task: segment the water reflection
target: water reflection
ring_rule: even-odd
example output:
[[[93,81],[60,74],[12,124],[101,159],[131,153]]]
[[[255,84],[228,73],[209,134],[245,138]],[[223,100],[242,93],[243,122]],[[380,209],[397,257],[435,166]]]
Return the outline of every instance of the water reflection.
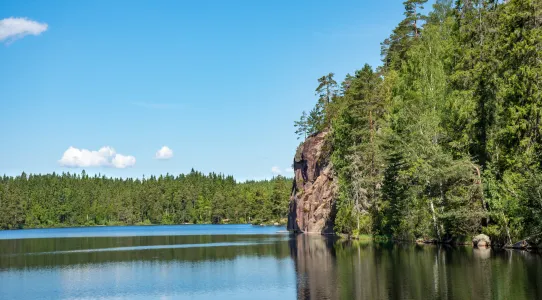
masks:
[[[297,299],[542,299],[542,260],[540,255],[530,253],[513,251],[496,251],[489,249],[475,249],[468,247],[455,248],[439,246],[403,244],[383,244],[363,242],[335,241],[317,236],[299,235],[290,240],[290,254],[295,263],[297,278]]]
[[[295,298],[295,274],[292,260],[289,255],[288,235],[204,235],[72,238],[0,240],[0,299],[165,299],[262,299]]]
[[[313,235],[256,234],[258,229],[254,229],[255,234],[231,235],[125,236],[0,240],[0,299],[46,299],[101,298],[130,299],[167,298],[214,299],[218,298],[239,299],[475,299],[542,299],[542,259],[540,255],[517,251],[498,251],[465,247],[452,248],[427,245],[397,244],[337,240]]]
[[[0,240],[0,270],[38,268],[61,267],[73,265],[141,261],[186,261],[190,262],[231,260],[239,256],[269,256],[279,259],[287,257],[289,252],[287,242],[289,237],[285,235],[189,235],[187,236],[146,236],[124,237],[98,237]]]

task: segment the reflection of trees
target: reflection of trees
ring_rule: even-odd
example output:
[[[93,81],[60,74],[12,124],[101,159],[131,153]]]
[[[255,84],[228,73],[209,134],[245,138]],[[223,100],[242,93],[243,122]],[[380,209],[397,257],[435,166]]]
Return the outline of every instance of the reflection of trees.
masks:
[[[365,243],[331,239],[316,235],[285,236],[253,235],[225,235],[205,236],[192,236],[113,237],[0,240],[0,272],[11,269],[40,268],[58,268],[75,265],[142,261],[147,262],[195,263],[231,260],[243,256],[277,258],[283,259],[290,256],[294,262],[297,279],[297,299],[511,299],[542,299],[542,256],[519,251],[499,251],[488,249],[474,249],[470,247],[449,248],[432,245],[392,244]],[[132,251],[110,251],[66,252],[72,250],[154,246],[159,245],[190,245],[191,248],[156,248],[152,249],[138,248]]]
[[[78,264],[87,264],[138,261],[168,261],[191,262],[230,260],[240,256],[268,256],[280,258],[288,257],[288,247],[285,236],[276,237],[257,235],[201,235],[199,236],[154,236],[120,237],[67,238],[43,239],[0,240],[0,270],[11,268],[19,269],[28,268],[59,267]],[[110,251],[90,251],[94,249],[120,248],[121,247],[142,247],[127,251],[122,250]],[[174,248],[178,245],[187,245],[189,248]],[[68,252],[73,250],[89,250],[85,252]],[[157,248],[145,249],[145,246],[158,246]]]
[[[380,244],[339,241],[334,242],[318,236],[299,235],[290,241],[290,252],[295,264],[298,278],[297,287],[298,299],[542,299],[542,274],[542,260],[540,256],[518,252],[504,251],[500,252],[488,249],[475,249],[468,247],[450,248],[431,245],[420,246],[409,244]]]

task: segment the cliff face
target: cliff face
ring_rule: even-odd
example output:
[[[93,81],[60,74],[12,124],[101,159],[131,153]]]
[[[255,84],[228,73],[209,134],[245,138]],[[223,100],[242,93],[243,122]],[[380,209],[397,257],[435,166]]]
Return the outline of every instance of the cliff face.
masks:
[[[335,213],[335,197],[337,188],[337,184],[334,180],[331,165],[328,163],[329,159],[324,149],[327,132],[322,132],[308,137],[303,144],[298,147],[294,163],[295,176],[290,201],[288,219],[288,230],[296,232],[316,233],[325,234],[332,234],[333,230]]]

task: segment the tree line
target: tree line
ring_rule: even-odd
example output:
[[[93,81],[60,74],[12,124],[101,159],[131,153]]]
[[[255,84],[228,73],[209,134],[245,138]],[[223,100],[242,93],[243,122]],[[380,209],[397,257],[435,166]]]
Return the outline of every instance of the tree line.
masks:
[[[73,226],[107,225],[209,223],[254,223],[252,224],[283,222],[286,217],[292,180],[278,175],[270,180],[238,182],[231,176],[212,173],[206,175],[193,170],[189,174],[157,176],[141,179],[132,179],[110,178],[103,176],[88,176],[84,170],[81,174],[65,173],[61,174],[33,175],[22,174],[14,177],[4,176],[0,178],[0,228],[4,229]]]
[[[329,157],[339,181],[339,191],[335,231],[343,233],[366,233],[388,235],[400,239],[426,238],[449,242],[483,232],[499,243],[506,243],[531,236],[540,236],[542,227],[542,2],[537,0],[511,0],[507,1],[483,0],[437,0],[429,14],[423,14],[425,0],[409,0],[404,2],[404,18],[381,45],[383,63],[375,69],[367,64],[337,85],[332,72],[318,80],[318,102],[308,115],[304,112],[295,126],[301,138],[323,130],[328,130]]]

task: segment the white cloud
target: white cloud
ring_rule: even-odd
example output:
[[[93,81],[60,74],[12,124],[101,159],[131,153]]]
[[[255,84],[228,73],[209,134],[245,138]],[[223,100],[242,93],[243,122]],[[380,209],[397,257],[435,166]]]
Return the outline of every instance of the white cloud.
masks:
[[[124,168],[133,166],[136,162],[136,160],[134,156],[127,156],[119,154],[116,154],[113,158],[111,162],[114,167],[117,168]]]
[[[282,173],[281,169],[277,166],[273,166],[271,169],[271,172],[275,175],[280,175]]]
[[[67,167],[105,167],[124,168],[134,166],[136,162],[135,156],[128,156],[116,153],[114,149],[108,146],[102,147],[97,151],[93,151],[85,149],[80,149],[70,146],[64,153],[62,157],[59,161],[59,165]]]
[[[285,169],[285,172],[288,173],[293,173],[294,171],[294,169],[290,167],[289,167]]]
[[[173,150],[166,146],[164,146],[156,152],[155,157],[157,159],[165,160],[173,157]]]
[[[15,18],[11,17],[0,20],[0,41],[6,40],[9,42],[23,37],[27,35],[38,35],[47,30],[48,26],[46,23],[41,23],[24,18]]]

